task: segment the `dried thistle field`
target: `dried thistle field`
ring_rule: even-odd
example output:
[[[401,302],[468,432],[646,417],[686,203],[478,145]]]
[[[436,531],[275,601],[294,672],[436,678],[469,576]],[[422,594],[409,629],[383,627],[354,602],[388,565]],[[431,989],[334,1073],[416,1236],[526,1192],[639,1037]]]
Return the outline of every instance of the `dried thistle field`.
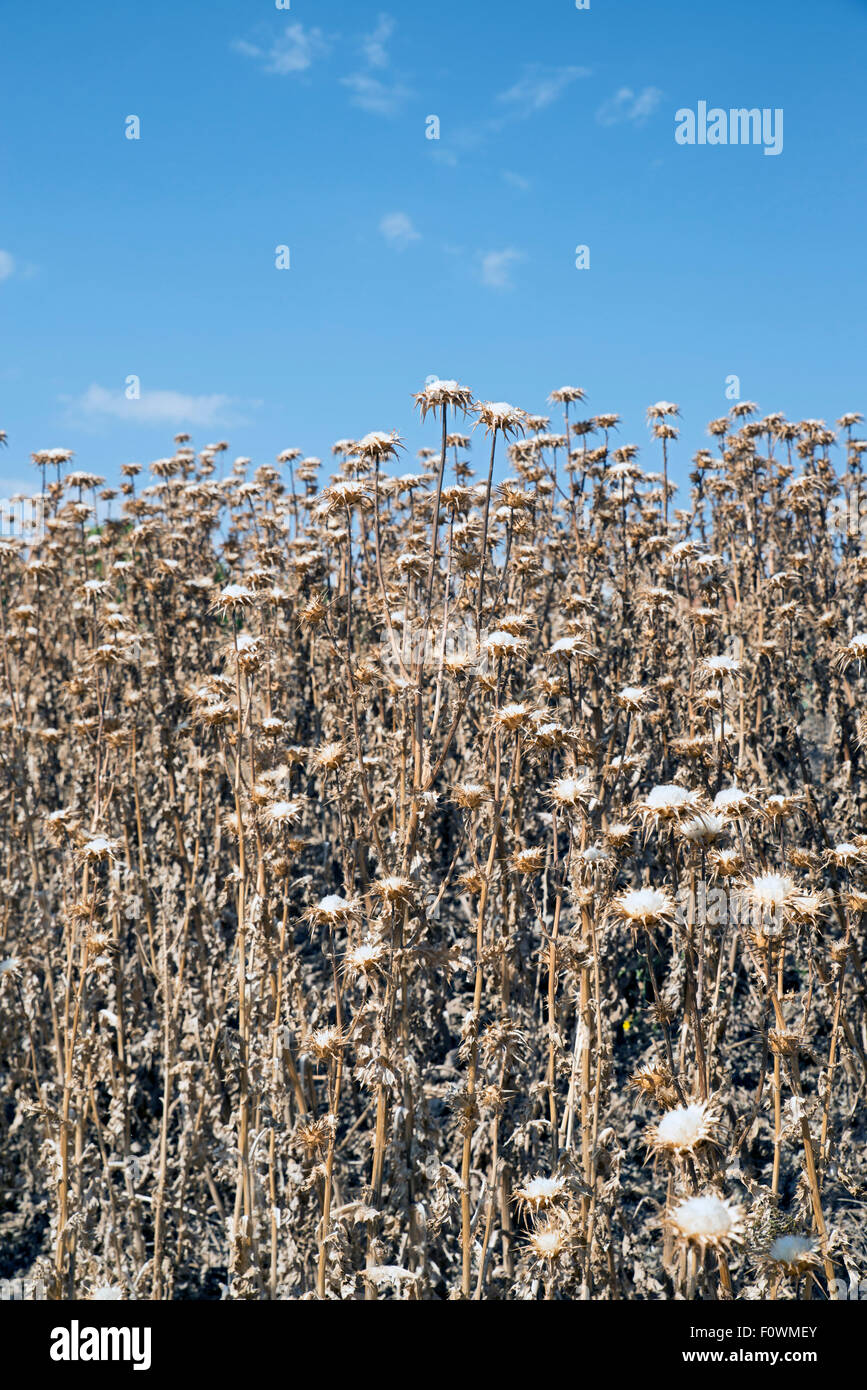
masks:
[[[0,884],[0,1277],[34,1280],[45,1298],[522,1300],[831,1299],[867,1268],[865,1128],[866,656],[861,417],[791,423],[743,403],[714,423],[679,495],[667,480],[679,409],[658,402],[643,451],[617,444],[617,416],[583,416],[577,387],[552,393],[549,419],[473,397],[455,382],[433,382],[416,398],[431,441],[410,474],[398,439],[382,432],[335,445],[331,469],[288,449],[273,467],[227,462],[225,443],[195,451],[184,434],[145,477],[128,465],[117,493],[59,449],[34,456],[47,500],[43,538],[4,540],[0,554],[2,877]]]

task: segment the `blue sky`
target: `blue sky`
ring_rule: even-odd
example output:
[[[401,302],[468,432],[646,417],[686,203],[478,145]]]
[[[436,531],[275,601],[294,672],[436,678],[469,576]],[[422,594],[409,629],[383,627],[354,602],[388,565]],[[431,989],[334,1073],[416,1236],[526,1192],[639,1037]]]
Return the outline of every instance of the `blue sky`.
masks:
[[[334,439],[397,428],[411,447],[433,442],[436,425],[418,426],[410,396],[430,376],[457,377],[477,394],[542,412],[550,389],[569,383],[586,388],[586,413],[621,413],[620,442],[639,442],[645,467],[658,466],[644,421],[645,406],[663,397],[680,403],[684,419],[673,472],[683,479],[709,419],[727,410],[727,376],[764,409],[829,419],[867,405],[864,374],[867,279],[863,271],[867,136],[863,99],[867,6],[864,0],[734,0],[718,3],[594,0],[582,11],[570,0],[384,0],[292,0],[288,11],[269,0],[89,0],[85,5],[10,6],[1,20],[3,76],[0,94],[0,423],[11,443],[0,461],[2,492],[33,484],[30,451],[63,445],[76,450],[76,465],[116,479],[118,465],[169,454],[176,429],[189,428],[199,446],[219,437],[260,464],[290,445],[325,458]],[[752,146],[678,146],[674,112],[707,104],[784,110],[784,150],[775,158]],[[575,269],[576,245],[590,246],[590,269]],[[140,401],[123,396],[129,376],[141,379]],[[279,245],[290,247],[290,270],[274,266]],[[140,140],[125,138],[128,116],[140,118]],[[440,140],[425,138],[429,115],[440,119]]]

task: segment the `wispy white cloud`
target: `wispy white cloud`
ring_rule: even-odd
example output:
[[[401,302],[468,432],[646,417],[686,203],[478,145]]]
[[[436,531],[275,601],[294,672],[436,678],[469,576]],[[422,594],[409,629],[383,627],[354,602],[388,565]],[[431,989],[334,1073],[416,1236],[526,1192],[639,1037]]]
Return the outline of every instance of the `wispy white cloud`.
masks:
[[[369,67],[376,68],[387,68],[389,61],[386,45],[395,30],[395,20],[387,14],[383,13],[379,15],[377,25],[373,32],[365,37],[362,42],[362,51]]]
[[[309,69],[317,59],[328,54],[330,46],[319,27],[306,29],[301,23],[290,23],[280,36],[263,45],[235,39],[232,46],[238,53],[262,63],[266,72],[284,75],[300,73]]]
[[[14,257],[8,252],[4,250],[0,250],[0,282],[9,278],[15,273],[16,267],[16,263]]]
[[[387,242],[399,250],[404,250],[413,242],[421,239],[420,234],[415,227],[410,217],[405,212],[394,212],[383,217],[380,223],[379,230]]]
[[[233,398],[224,394],[196,395],[170,390],[143,390],[139,399],[128,399],[122,389],[112,390],[93,383],[81,396],[73,398],[64,398],[69,415],[87,420],[113,419],[150,425],[176,425],[209,426],[240,422],[235,409],[239,403]]]
[[[380,13],[374,28],[356,41],[356,54],[361,59],[357,70],[339,79],[350,95],[351,103],[365,111],[385,116],[395,115],[403,106],[410,93],[409,87],[398,75],[389,73],[390,63],[388,44],[395,31],[395,20],[388,13]],[[283,75],[295,75],[307,72],[317,60],[327,55],[340,36],[334,34],[326,36],[321,29],[294,22],[285,27],[278,37],[262,37],[261,26],[255,41],[240,39],[233,41],[232,48],[241,55],[257,62],[265,72]]]
[[[554,105],[575,81],[591,75],[591,69],[577,65],[554,66],[533,64],[525,67],[521,76],[508,88],[496,96],[497,113],[479,121],[457,127],[451,131],[449,142],[451,149],[434,151],[434,156],[439,162],[456,164],[458,160],[453,151],[459,152],[462,156],[477,150],[516,122],[524,121]],[[503,177],[520,188],[520,176],[505,173]]]
[[[481,256],[481,279],[483,284],[490,288],[501,290],[512,289],[513,285],[510,272],[512,267],[523,259],[522,253],[513,248],[507,248],[499,251],[492,251],[485,253]]]
[[[525,177],[513,171],[508,170],[504,170],[502,174],[503,180],[508,184],[521,192],[528,192],[532,186],[531,181]]]
[[[522,76],[512,87],[499,94],[497,101],[506,106],[515,117],[523,119],[554,104],[575,80],[590,75],[590,69],[578,66],[549,67],[538,64],[527,66]]]
[[[380,13],[375,30],[363,37],[360,47],[364,63],[362,69],[340,79],[341,84],[349,90],[352,104],[368,112],[385,116],[391,116],[399,112],[411,91],[398,76],[376,76],[377,72],[383,75],[390,66],[387,44],[396,29],[394,18],[385,13]]]
[[[387,116],[398,113],[409,93],[409,89],[398,81],[388,84],[365,73],[359,73],[340,79],[341,83],[352,92],[351,100],[354,105],[368,112]]]
[[[458,158],[454,151],[446,146],[442,146],[438,141],[431,141],[429,147],[429,155],[433,162],[449,167],[456,167],[459,162]]]
[[[638,94],[630,87],[624,86],[598,108],[595,118],[599,124],[608,126],[628,122],[639,124],[648,118],[657,108],[663,96],[663,91],[653,86],[644,87]]]

